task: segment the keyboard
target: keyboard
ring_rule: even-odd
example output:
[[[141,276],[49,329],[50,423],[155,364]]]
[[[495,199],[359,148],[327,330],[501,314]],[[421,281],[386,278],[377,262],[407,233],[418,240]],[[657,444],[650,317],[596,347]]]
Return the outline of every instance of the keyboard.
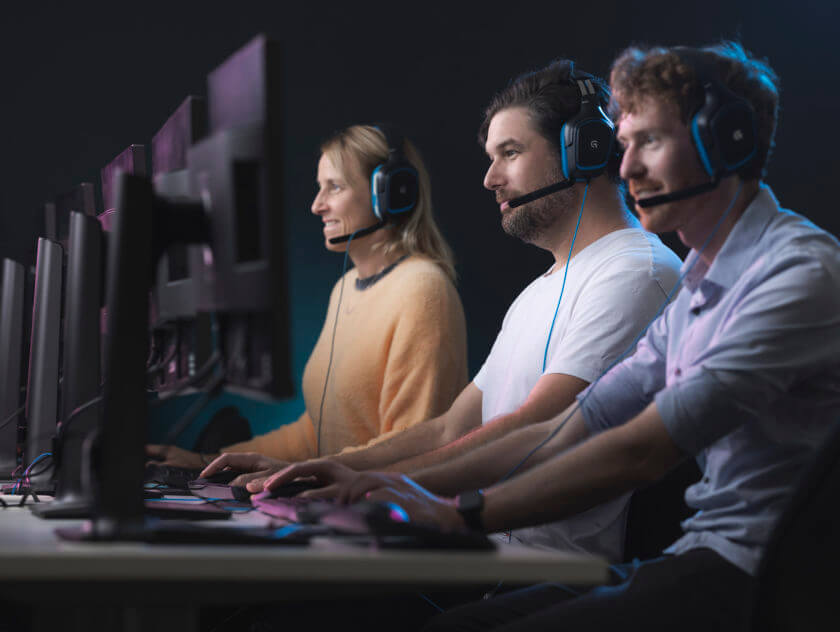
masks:
[[[251,497],[251,504],[261,512],[276,518],[280,518],[295,523],[314,523],[318,521],[319,516],[334,508],[335,504],[331,501],[321,500],[316,500],[294,496],[290,497],[273,497],[272,492],[267,491],[256,494]]]
[[[183,468],[169,465],[153,464],[146,465],[144,476],[144,482],[156,484],[167,487],[182,490],[188,489],[189,482],[198,478],[201,470],[195,469]]]
[[[151,483],[180,490],[188,490],[192,482],[201,481],[206,484],[227,484],[242,473],[234,470],[224,470],[216,473],[206,479],[199,479],[200,469],[183,468],[175,466],[152,463],[147,465],[145,469],[144,480],[147,484]]]

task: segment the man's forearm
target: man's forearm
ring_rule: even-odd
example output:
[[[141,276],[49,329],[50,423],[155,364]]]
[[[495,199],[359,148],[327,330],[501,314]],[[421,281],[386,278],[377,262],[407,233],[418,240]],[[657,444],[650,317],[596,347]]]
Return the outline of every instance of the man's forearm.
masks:
[[[384,469],[396,462],[439,447],[444,441],[445,420],[442,416],[415,425],[385,441],[363,449],[332,456],[329,458],[353,469],[359,471],[375,469]]]
[[[570,409],[575,402],[575,397],[588,384],[583,380],[573,376],[555,373],[542,376],[535,385],[525,402],[517,409],[511,413],[494,418],[471,432],[431,452],[394,463],[387,470],[413,474],[421,470],[443,464],[463,456],[470,452],[499,439],[521,428],[547,420]]]
[[[453,441],[434,450],[406,459],[396,462],[384,469],[387,471],[413,474],[422,470],[449,462],[500,438],[528,424],[526,417],[517,413],[512,414],[497,418],[473,430],[467,434]]]
[[[532,450],[549,436],[559,426],[563,427],[555,437],[522,464],[520,470],[527,470],[585,438],[587,431],[580,412],[576,411],[563,425],[564,415],[552,420],[530,425],[502,436],[496,440],[442,464],[412,473],[411,477],[427,489],[442,495],[453,495],[465,490],[487,487],[498,482],[523,460]]]
[[[558,456],[543,460],[541,464],[504,483],[485,491],[485,507],[482,517],[488,532],[529,526],[551,522],[569,517],[615,497],[638,486],[658,479],[685,456],[673,442],[662,424],[655,406],[651,406],[630,423],[599,434]],[[556,450],[545,450],[555,455]]]

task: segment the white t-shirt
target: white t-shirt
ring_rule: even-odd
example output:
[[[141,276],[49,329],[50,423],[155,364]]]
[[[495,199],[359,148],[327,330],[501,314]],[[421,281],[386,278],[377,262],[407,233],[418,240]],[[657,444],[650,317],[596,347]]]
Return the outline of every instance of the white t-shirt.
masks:
[[[482,392],[482,422],[513,412],[522,405],[542,375],[558,373],[571,375],[591,383],[619,357],[653,318],[677,281],[681,262],[657,237],[638,228],[628,228],[609,233],[576,254],[570,262],[565,286],[548,348],[545,372],[542,367],[549,331],[563,282],[564,266],[557,266],[535,280],[519,295],[509,309],[489,355],[473,382]],[[514,537],[533,545],[598,553],[615,560],[622,558],[628,494],[569,519],[548,525],[514,531]]]

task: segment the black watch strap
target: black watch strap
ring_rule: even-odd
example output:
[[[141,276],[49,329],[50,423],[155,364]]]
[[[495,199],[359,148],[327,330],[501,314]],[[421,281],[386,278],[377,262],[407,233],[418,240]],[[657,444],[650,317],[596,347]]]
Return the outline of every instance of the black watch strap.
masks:
[[[456,508],[461,515],[466,525],[470,530],[483,533],[485,531],[481,513],[484,506],[484,501],[483,490],[479,489],[461,493],[456,498]]]

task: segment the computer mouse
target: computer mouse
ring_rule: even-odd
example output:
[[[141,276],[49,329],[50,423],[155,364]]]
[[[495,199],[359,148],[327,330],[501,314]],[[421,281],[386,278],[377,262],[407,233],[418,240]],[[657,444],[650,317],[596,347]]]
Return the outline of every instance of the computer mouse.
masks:
[[[196,483],[213,484],[222,484],[226,485],[228,484],[237,477],[245,472],[237,470],[227,469],[217,472],[207,477],[194,479]]]
[[[305,491],[322,487],[322,485],[312,480],[302,479],[298,479],[285,484],[273,489],[268,492],[268,498],[287,498],[295,496]]]

